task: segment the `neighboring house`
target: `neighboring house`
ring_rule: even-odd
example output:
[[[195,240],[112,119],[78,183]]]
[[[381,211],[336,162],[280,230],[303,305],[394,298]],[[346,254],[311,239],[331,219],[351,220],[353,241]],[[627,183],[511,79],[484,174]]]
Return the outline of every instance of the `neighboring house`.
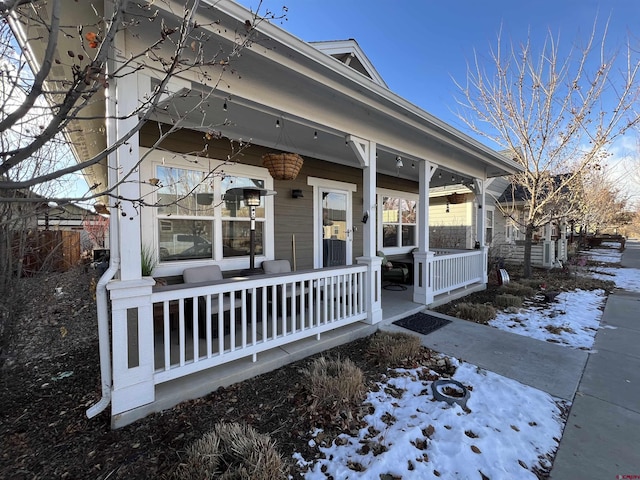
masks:
[[[108,159],[115,168],[92,168],[93,184],[112,184],[147,156],[115,193],[123,199],[149,198],[158,208],[142,208],[122,199],[111,215],[111,266],[97,288],[104,398],[87,412],[92,417],[111,403],[112,425],[119,426],[217,387],[211,379],[225,376],[227,382],[245,378],[247,373],[275,368],[277,352],[287,351],[291,360],[315,351],[311,343],[333,338],[360,322],[373,326],[383,319],[380,249],[390,256],[413,256],[413,284],[409,286],[414,306],[429,306],[487,287],[487,249],[485,239],[486,184],[491,178],[514,174],[520,169],[514,162],[446,124],[389,90],[354,40],[308,44],[269,22],[257,26],[259,39],[268,39],[268,49],[257,42],[234,60],[234,73],[224,77],[224,86],[200,106],[190,92],[207,91],[197,76],[188,74],[174,80],[164,105],[190,114],[183,120],[183,129],[163,141],[160,149],[150,150],[158,135],[158,124],[171,121],[162,107],[153,113],[151,122]],[[123,117],[154,87],[153,69],[148,68],[108,82],[108,98],[117,98],[115,120],[68,132],[80,153],[89,158],[133,122]],[[223,0],[200,12],[202,28],[227,50],[252,13],[230,0]],[[261,162],[264,153],[284,150],[304,156],[303,168],[294,180],[275,180]],[[212,282],[172,285],[188,268],[218,265],[226,279]],[[153,38],[158,23],[139,22],[136,33],[122,32],[120,56],[128,58],[147,34]],[[256,235],[255,266],[276,259],[288,260],[295,271],[252,276],[249,239]],[[92,16],[95,5],[67,0],[62,16],[67,23],[81,24]],[[170,285],[158,286],[152,278],[141,276],[141,246],[151,246],[159,261],[153,276],[166,278]],[[206,157],[196,155],[203,145],[203,116],[218,126],[223,139],[209,141]],[[259,188],[263,195],[253,208],[250,199],[238,201],[231,190]],[[230,139],[251,139],[251,145],[230,164]],[[20,31],[19,38],[39,38],[30,44],[36,59],[43,54],[45,37]],[[168,25],[178,22],[164,2],[154,4]],[[209,170],[217,167],[225,172],[201,182]],[[67,52],[69,39],[60,37],[59,51]],[[430,192],[443,192],[430,202]],[[432,235],[438,237],[436,250],[432,244]]]
[[[501,192],[495,202],[496,206],[494,215],[495,229],[495,238],[492,244],[494,257],[500,257],[507,263],[523,263],[524,253],[526,209],[528,204],[528,192],[520,185],[516,185],[503,178],[493,181],[497,192]],[[568,258],[567,219],[563,217],[556,219],[552,219],[546,224],[534,231],[531,257],[532,265],[547,268],[558,266]],[[561,178],[557,177],[556,183]]]

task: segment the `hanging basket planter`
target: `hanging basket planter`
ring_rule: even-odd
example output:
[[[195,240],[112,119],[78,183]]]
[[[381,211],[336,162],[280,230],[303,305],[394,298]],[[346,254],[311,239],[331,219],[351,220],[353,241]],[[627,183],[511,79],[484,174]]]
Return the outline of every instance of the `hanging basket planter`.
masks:
[[[267,168],[272,177],[277,180],[294,180],[297,176],[303,164],[303,159],[300,155],[292,153],[267,153],[262,156],[263,166]]]
[[[466,194],[461,194],[455,193],[447,196],[448,200],[451,204],[460,204],[464,203],[466,199]]]

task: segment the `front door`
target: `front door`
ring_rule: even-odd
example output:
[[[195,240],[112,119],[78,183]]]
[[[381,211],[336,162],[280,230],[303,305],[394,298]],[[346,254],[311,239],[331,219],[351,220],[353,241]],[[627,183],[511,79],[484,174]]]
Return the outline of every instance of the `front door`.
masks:
[[[346,265],[350,265],[352,256],[352,231],[351,208],[351,192],[337,189],[319,188],[319,194],[320,200],[319,205],[320,211],[318,217],[322,223],[317,231],[321,232],[321,246],[319,250],[322,254],[322,267],[328,267]]]

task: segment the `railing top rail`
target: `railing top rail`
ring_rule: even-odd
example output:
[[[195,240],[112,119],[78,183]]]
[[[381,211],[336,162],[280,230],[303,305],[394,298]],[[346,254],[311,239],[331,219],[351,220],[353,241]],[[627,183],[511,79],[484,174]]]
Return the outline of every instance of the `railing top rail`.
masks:
[[[348,273],[366,272],[368,268],[364,265],[345,266],[306,270],[287,273],[253,275],[254,276],[237,276],[213,282],[205,282],[159,286],[153,288],[153,302],[213,294],[218,294],[271,286],[303,281],[310,281],[324,279]]]
[[[469,256],[474,256],[483,254],[482,250],[472,249],[474,250],[452,250],[438,249],[439,252],[446,252],[434,255],[439,258],[445,256],[449,258],[453,257],[458,258]]]

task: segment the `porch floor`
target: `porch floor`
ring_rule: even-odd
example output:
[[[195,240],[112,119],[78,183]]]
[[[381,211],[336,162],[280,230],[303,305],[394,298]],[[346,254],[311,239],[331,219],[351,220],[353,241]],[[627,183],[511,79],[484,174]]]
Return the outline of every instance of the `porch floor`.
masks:
[[[375,333],[380,325],[370,325],[363,322],[357,322],[352,324],[323,333],[319,339],[312,337],[289,344],[258,354],[257,361],[253,362],[251,356],[227,363],[223,366],[199,372],[156,385],[156,401],[112,417],[112,428],[120,428],[152,413],[170,408],[183,401],[200,397],[218,389],[271,371],[309,356]],[[383,318],[381,324],[388,324],[394,321],[425,309],[424,305],[412,302],[413,290],[410,285],[405,291],[382,291]],[[156,357],[156,367],[163,364],[161,358]]]

